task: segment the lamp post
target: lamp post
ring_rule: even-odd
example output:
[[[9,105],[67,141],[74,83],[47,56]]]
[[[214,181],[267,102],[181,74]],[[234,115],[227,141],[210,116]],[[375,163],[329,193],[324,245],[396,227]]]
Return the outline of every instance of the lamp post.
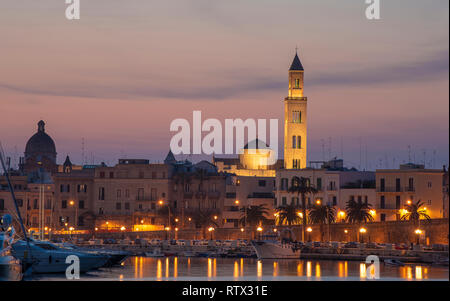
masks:
[[[213,240],[213,231],[215,230],[214,227],[209,227],[208,230],[210,233],[210,240]]]
[[[421,229],[417,229],[415,230],[416,238],[416,244],[419,245],[420,243],[420,236],[421,236],[423,232]]]
[[[308,241],[311,241],[311,235],[312,229],[313,228],[309,227],[305,230],[308,232]]]
[[[364,243],[364,234],[368,231],[363,227],[362,226],[359,230],[359,231],[361,235],[361,239],[362,241],[360,242]]]
[[[77,218],[78,220],[78,206],[75,205],[75,201],[71,200],[69,203],[70,206],[74,206],[75,208],[74,226],[77,227],[78,225]]]
[[[259,240],[261,240],[261,233],[263,230],[264,229],[260,226],[258,226],[257,229],[256,229],[259,234],[258,237],[259,235]]]
[[[168,210],[168,225],[170,231],[171,221],[171,213],[169,204],[167,204]],[[162,200],[161,200],[157,203],[161,206],[165,205],[164,204],[164,201]]]

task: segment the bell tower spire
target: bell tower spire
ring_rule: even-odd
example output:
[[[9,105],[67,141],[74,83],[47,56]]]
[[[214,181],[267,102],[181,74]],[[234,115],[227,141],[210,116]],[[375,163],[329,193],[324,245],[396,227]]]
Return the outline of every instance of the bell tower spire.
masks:
[[[306,122],[307,112],[307,99],[304,95],[304,69],[297,52],[297,47],[296,52],[288,73],[290,74],[288,78],[289,84],[288,97],[284,99],[285,107],[284,150],[284,167],[287,169],[301,169],[306,168],[307,162],[306,154],[307,132],[307,126]]]

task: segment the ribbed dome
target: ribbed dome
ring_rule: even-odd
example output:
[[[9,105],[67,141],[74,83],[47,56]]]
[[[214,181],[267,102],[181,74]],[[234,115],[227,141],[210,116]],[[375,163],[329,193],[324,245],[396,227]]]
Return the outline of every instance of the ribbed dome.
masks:
[[[243,147],[245,148],[243,149],[269,149],[269,146],[264,142],[258,139],[256,139],[251,141]]]
[[[56,149],[55,144],[53,140],[50,136],[45,133],[45,123],[41,120],[38,124],[38,129],[37,133],[32,136],[28,141],[26,145],[25,154],[29,155],[38,153],[43,154],[47,153],[56,154]]]

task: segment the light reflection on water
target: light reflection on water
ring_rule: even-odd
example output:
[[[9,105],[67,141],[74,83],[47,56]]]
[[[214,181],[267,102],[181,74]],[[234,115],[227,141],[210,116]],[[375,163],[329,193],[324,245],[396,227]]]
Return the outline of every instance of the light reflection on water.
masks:
[[[273,280],[366,280],[368,277],[367,273],[374,274],[374,269],[364,263],[353,261],[326,261],[304,260],[269,260],[221,258],[196,258],[174,257],[159,258],[131,257],[126,260],[122,266],[95,271],[81,276],[81,280],[132,280],[136,279],[153,280]],[[386,266],[381,262],[380,267],[380,280],[448,280],[448,267],[440,267],[415,264],[398,267]],[[35,277],[32,280],[63,280],[65,276],[43,276]]]

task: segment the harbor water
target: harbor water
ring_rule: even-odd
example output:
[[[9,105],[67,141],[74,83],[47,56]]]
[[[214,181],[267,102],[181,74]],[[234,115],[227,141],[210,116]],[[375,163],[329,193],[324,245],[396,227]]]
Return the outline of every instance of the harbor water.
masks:
[[[184,281],[225,280],[252,281],[256,280],[271,281],[316,281],[367,280],[367,264],[356,261],[304,260],[261,260],[250,258],[214,258],[182,257],[166,257],[156,258],[135,256],[127,259],[120,266],[111,268],[104,268],[81,275],[79,280],[106,280],[127,281],[131,280],[170,281]],[[434,280],[449,281],[449,271],[448,266],[439,266],[423,264],[407,264],[403,266],[390,266],[380,263],[380,276],[379,280],[392,281],[398,280],[403,281],[415,281]],[[66,280],[65,275],[35,275],[24,280],[38,281],[51,280]]]

